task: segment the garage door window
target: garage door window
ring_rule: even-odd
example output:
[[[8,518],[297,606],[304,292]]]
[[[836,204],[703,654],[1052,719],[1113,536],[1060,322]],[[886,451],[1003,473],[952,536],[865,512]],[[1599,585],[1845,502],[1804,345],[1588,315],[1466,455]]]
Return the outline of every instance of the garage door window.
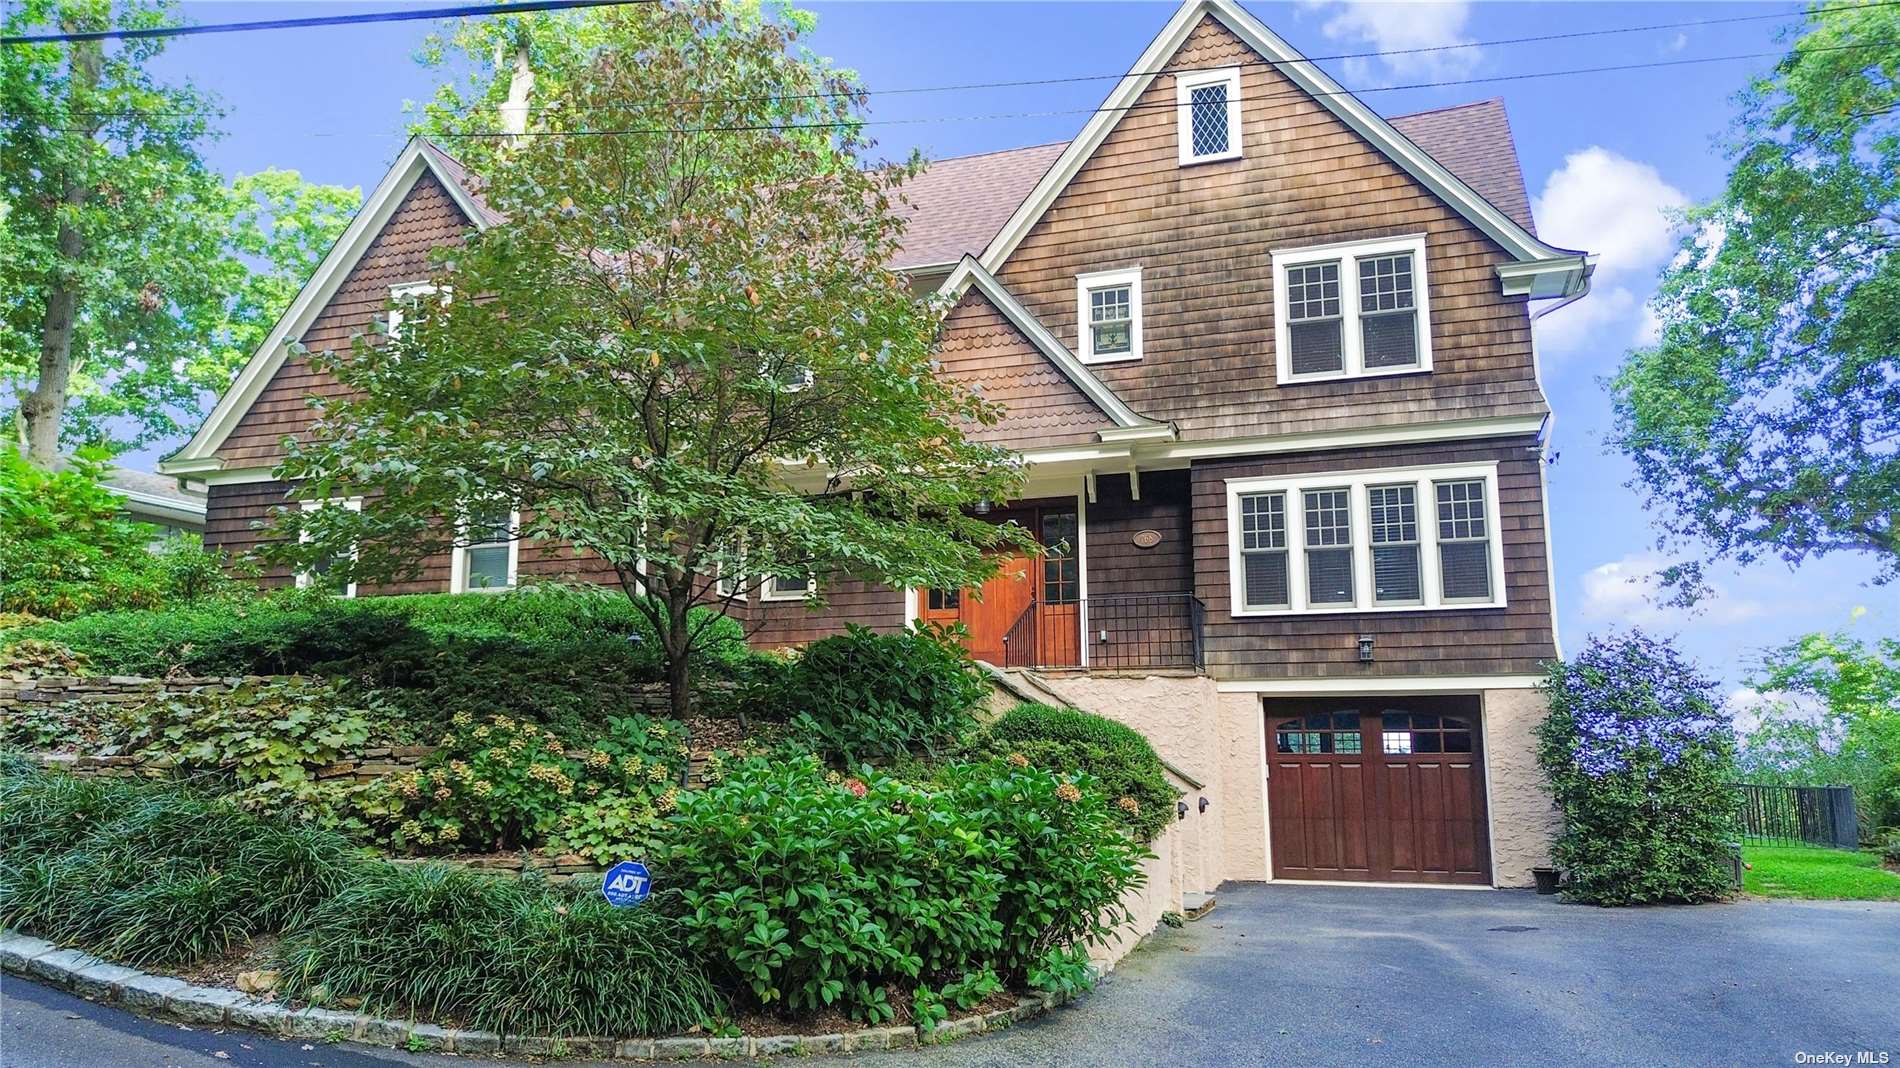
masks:
[[[1275,730],[1276,751],[1283,754],[1358,754],[1362,753],[1360,715],[1356,712],[1318,712],[1283,722]]]
[[[1427,713],[1389,711],[1382,714],[1382,749],[1386,755],[1469,753],[1473,750],[1470,722],[1464,718]]]

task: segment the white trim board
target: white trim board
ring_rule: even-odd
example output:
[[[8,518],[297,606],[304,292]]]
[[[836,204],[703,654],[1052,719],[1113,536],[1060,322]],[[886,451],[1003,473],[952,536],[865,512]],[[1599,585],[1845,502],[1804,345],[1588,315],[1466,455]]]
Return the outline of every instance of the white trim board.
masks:
[[[1221,680],[1216,683],[1217,693],[1250,693],[1268,696],[1312,696],[1366,694],[1394,695],[1473,694],[1495,689],[1529,689],[1541,684],[1546,677],[1542,675],[1449,676],[1371,676],[1334,675],[1320,678],[1300,678]]]
[[[486,228],[485,217],[459,183],[440,166],[423,138],[411,139],[261,345],[250,358],[187,445],[156,465],[161,473],[183,475],[217,470],[220,462],[215,454],[287,358],[288,344],[302,334],[328,304],[349,273],[380,234],[391,216],[423,173],[433,173],[475,229]]]
[[[1568,294],[1583,286],[1587,273],[1586,255],[1544,243],[1493,205],[1303,56],[1234,0],[1189,0],[1182,4],[985,249],[979,261],[990,272],[1000,268],[1142,94],[1174,56],[1203,17],[1214,18],[1320,104],[1495,241],[1518,262],[1499,270],[1507,292],[1514,290],[1539,296]]]

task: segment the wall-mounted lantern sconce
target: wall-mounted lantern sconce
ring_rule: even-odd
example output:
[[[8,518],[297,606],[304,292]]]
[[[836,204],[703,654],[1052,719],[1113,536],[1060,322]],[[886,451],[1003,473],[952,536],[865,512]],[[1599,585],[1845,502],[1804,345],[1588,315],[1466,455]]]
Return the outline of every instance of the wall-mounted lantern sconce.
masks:
[[[1374,636],[1365,634],[1360,634],[1357,640],[1358,659],[1360,663],[1372,663],[1374,659]]]
[[[1209,798],[1203,796],[1198,799],[1198,811],[1203,813],[1207,810],[1211,803]]]
[[[989,514],[992,508],[992,504],[986,497],[976,502],[972,510],[977,515],[985,515]]]
[[[1177,820],[1184,820],[1188,812],[1188,807],[1185,801],[1177,801]]]

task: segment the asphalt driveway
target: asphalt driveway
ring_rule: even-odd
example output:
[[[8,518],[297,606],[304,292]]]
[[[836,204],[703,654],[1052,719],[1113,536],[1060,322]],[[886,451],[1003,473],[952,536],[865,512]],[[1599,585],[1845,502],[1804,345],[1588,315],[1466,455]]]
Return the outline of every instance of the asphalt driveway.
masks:
[[[830,1059],[798,1058],[800,1066],[1078,1066],[1379,1065],[1690,1066],[1840,1064],[1900,1063],[1900,904],[1752,902],[1690,908],[1601,910],[1513,892],[1254,885],[1227,888],[1207,919],[1151,938],[1088,998],[1040,1021],[933,1050]],[[139,1020],[9,978],[0,992],[0,1063],[12,1068],[151,1064],[288,1066],[453,1065],[457,1060],[350,1046],[311,1048],[243,1035],[181,1031],[172,1025]]]

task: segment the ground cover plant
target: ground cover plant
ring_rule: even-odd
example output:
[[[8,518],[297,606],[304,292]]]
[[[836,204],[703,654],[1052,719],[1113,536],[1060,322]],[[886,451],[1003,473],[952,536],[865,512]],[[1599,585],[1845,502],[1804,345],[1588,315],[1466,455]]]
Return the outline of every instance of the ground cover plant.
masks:
[[[1749,894],[1781,898],[1900,901],[1900,872],[1886,869],[1878,852],[1783,846],[1747,846],[1743,855],[1750,868],[1744,872],[1744,888]]]
[[[1545,686],[1551,713],[1538,727],[1538,758],[1564,822],[1551,854],[1567,875],[1566,892],[1577,900],[1606,905],[1707,901],[1731,893],[1731,847],[1737,840],[1733,727],[1722,712],[1718,688],[1664,642],[1634,631],[1595,639],[1575,658],[1552,665]]]
[[[1122,724],[1081,710],[1037,704],[1017,705],[984,728],[973,741],[969,751],[998,759],[1019,755],[1030,764],[1062,775],[1085,771],[1095,779],[1115,818],[1142,841],[1150,841],[1175,819],[1175,804],[1180,794],[1168,780],[1166,768],[1145,735]]]

